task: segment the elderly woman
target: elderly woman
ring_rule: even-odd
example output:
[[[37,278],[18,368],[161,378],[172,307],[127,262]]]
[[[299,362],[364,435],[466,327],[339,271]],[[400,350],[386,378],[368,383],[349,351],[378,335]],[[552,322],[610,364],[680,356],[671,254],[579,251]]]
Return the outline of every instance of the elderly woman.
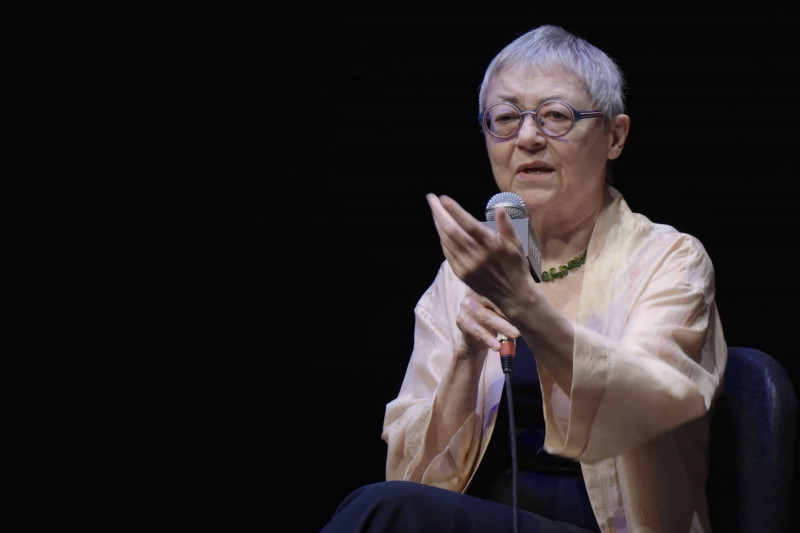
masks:
[[[608,180],[610,162],[622,154],[631,121],[624,111],[624,76],[615,62],[598,48],[557,26],[540,26],[512,41],[491,61],[480,89],[479,108],[486,148],[497,187],[522,199],[530,228],[540,242],[542,281],[534,278],[521,241],[503,207],[497,208],[495,229],[475,219],[450,197],[427,195],[445,259],[436,276],[416,305],[414,347],[398,396],[386,406],[382,437],[387,445],[386,481],[361,487],[344,500],[322,532],[419,533],[508,531],[535,532],[711,532],[706,495],[710,412],[721,385],[727,350],[716,306],[713,265],[699,240],[634,212]],[[512,365],[508,365],[508,342],[518,342]],[[438,114],[421,120],[446,120]]]

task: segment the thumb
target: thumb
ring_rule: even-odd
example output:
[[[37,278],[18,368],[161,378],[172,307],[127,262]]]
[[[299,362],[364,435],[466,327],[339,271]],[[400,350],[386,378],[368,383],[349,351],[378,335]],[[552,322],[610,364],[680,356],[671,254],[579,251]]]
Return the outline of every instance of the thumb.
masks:
[[[521,248],[522,244],[515,230],[510,218],[506,212],[504,207],[498,206],[495,213],[495,222],[498,233],[505,239],[510,241],[520,248]]]

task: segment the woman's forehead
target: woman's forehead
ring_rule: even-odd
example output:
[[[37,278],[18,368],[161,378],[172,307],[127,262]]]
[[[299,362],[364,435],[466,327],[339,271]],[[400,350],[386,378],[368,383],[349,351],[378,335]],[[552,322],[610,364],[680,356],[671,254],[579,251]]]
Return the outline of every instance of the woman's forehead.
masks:
[[[554,91],[558,93],[568,92],[574,94],[577,90],[584,96],[586,92],[580,79],[572,70],[559,66],[532,67],[525,65],[511,65],[498,71],[490,81],[487,94],[508,93],[527,93],[533,90],[540,91]]]

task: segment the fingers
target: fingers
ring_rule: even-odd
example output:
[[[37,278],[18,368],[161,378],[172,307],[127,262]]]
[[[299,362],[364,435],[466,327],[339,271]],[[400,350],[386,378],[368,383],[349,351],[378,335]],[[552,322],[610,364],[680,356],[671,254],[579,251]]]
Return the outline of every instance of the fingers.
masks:
[[[464,276],[473,270],[475,266],[485,259],[485,246],[481,243],[487,236],[480,234],[486,229],[452,200],[445,197],[439,197],[429,193],[426,197],[429,204],[444,255],[459,276]]]
[[[517,339],[520,335],[519,330],[506,319],[500,310],[487,299],[470,289],[461,304],[456,322],[469,345],[481,344],[499,352],[501,345],[499,338]]]
[[[426,198],[431,209],[435,225],[440,237],[446,239],[450,243],[466,249],[473,248],[477,245],[477,239],[483,236],[486,229],[480,223],[453,200],[445,196],[439,197],[433,194],[427,194]]]
[[[471,263],[470,257],[476,259],[490,251],[496,250],[500,246],[498,234],[477,220],[452,199],[446,196],[437,196],[429,193],[426,198],[430,207],[443,249],[448,260],[455,264],[465,263]]]
[[[495,214],[495,225],[497,233],[478,220],[451,198],[445,195],[438,196],[428,192],[426,197],[433,216],[435,225],[441,237],[447,237],[449,241],[460,244],[464,249],[471,249],[479,245],[496,245],[496,238],[497,234],[510,241],[516,246],[521,245],[510,219],[502,206],[497,207]]]

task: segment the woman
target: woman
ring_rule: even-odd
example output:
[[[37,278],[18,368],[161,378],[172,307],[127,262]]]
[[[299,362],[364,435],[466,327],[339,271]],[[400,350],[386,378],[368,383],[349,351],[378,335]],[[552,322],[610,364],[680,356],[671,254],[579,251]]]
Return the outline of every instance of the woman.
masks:
[[[497,209],[496,232],[474,218],[450,197],[427,195],[446,261],[416,306],[414,348],[398,396],[387,405],[382,436],[387,444],[386,482],[359,488],[344,501],[323,531],[393,532],[500,531],[711,532],[705,490],[708,467],[709,418],[726,362],[727,349],[716,307],[713,266],[700,241],[632,211],[608,179],[609,164],[622,154],[631,121],[624,111],[624,77],[613,60],[588,42],[555,26],[540,26],[514,40],[491,61],[479,91],[480,120],[497,189],[514,193],[523,199],[531,226],[541,242],[542,266],[553,274],[534,281],[520,243],[503,208]],[[509,459],[506,426],[505,376],[498,353],[503,336],[517,340],[523,348],[514,358],[514,399],[520,455],[520,513],[516,519],[509,508]]]

